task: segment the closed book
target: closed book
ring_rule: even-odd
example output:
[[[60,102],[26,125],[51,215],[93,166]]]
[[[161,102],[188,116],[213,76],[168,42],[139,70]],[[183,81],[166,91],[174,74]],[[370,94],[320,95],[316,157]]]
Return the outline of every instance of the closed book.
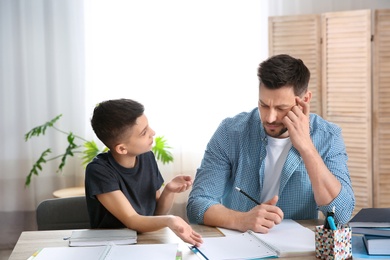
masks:
[[[357,260],[374,259],[384,259],[389,260],[390,258],[388,255],[369,255],[367,252],[367,250],[363,240],[363,236],[355,235],[353,235],[352,238],[352,252],[353,260]]]
[[[73,247],[88,246],[100,246],[113,244],[118,245],[134,244],[137,243],[137,232],[133,230],[129,229],[91,229],[89,230],[79,230],[73,231],[69,240],[69,246]]]
[[[352,233],[355,234],[372,235],[390,237],[390,228],[378,228],[372,227],[374,228],[364,227],[353,227],[352,229]]]
[[[367,250],[368,254],[373,255],[389,255],[390,257],[390,237],[378,236],[364,235],[363,239]]]
[[[349,222],[349,226],[353,228],[354,227],[390,227],[390,208],[362,208]]]

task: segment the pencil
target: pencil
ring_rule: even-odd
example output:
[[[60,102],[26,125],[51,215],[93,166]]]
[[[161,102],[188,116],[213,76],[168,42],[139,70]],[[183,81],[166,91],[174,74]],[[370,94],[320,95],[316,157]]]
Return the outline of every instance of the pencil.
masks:
[[[237,187],[234,188],[251,200],[258,205],[262,204],[256,200],[245,192],[239,188]]]

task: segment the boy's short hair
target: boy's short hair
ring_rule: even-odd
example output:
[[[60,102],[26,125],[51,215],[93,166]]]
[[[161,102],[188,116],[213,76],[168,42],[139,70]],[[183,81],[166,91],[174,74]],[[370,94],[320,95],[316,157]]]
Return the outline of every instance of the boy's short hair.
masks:
[[[94,108],[93,115],[91,120],[91,124],[94,131],[98,138],[110,149],[112,149],[118,144],[122,141],[123,137],[127,130],[133,126],[136,122],[137,118],[143,115],[144,111],[144,106],[138,102],[130,99],[117,99],[111,100],[104,101],[100,103]]]
[[[258,77],[261,84],[262,82],[264,86],[269,89],[278,89],[285,86],[292,86],[294,90],[294,94],[297,96],[300,96],[307,92],[309,82],[310,78],[310,71],[306,66],[301,59],[297,59],[293,57],[286,54],[280,54],[271,57],[261,63],[258,68]]]

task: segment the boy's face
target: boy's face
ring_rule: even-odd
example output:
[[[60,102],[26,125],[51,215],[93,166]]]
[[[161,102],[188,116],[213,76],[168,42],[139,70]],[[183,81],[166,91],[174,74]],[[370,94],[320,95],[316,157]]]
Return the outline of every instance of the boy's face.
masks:
[[[124,138],[123,143],[129,155],[136,156],[143,153],[150,151],[152,147],[155,133],[153,129],[150,128],[147,117],[143,113],[143,115],[137,118],[136,123],[131,129],[129,129],[125,139]]]

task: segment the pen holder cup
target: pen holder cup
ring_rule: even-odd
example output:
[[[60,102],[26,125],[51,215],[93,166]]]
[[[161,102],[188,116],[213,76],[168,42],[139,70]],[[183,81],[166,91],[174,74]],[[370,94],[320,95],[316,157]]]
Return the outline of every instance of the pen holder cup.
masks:
[[[322,259],[336,260],[347,259],[351,259],[352,255],[352,233],[351,228],[347,225],[342,226],[335,230],[327,229],[326,230],[323,225],[320,226],[316,226],[315,233],[315,247],[316,257]]]

